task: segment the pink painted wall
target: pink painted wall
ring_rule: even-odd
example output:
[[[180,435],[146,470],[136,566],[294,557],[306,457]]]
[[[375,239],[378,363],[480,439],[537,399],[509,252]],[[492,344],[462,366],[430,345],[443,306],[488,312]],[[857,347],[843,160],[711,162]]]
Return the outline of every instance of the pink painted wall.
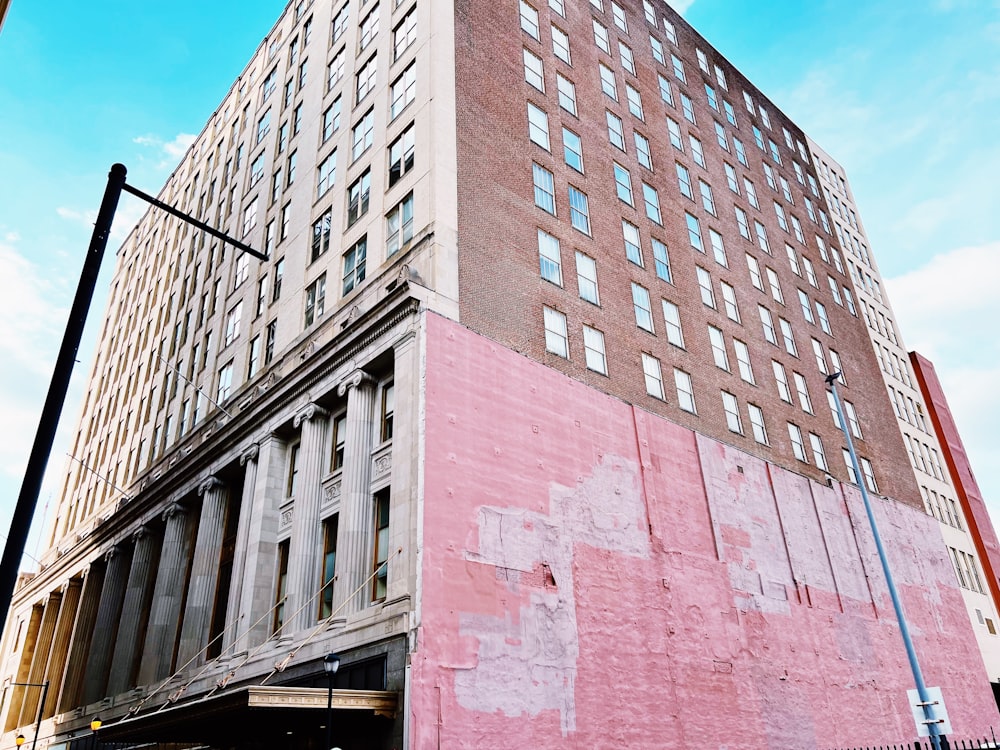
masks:
[[[620,402],[434,315],[427,315],[425,472],[419,638],[413,655],[410,693],[411,747],[415,750],[470,748],[806,748],[900,741],[916,735],[905,695],[912,683],[885,586],[854,489],[827,488]],[[942,686],[956,732],[970,735],[1000,724],[970,625],[932,518],[899,504],[878,501],[877,511],[929,685]]]

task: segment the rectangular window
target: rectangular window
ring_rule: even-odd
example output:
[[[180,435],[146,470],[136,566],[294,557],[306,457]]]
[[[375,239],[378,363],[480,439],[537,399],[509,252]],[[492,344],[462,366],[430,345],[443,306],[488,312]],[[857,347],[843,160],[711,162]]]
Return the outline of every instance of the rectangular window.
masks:
[[[389,382],[382,388],[381,397],[380,439],[383,443],[392,439],[393,435],[394,419],[394,383]]]
[[[738,161],[745,167],[749,168],[749,165],[745,150],[744,144],[738,138],[734,137],[733,140],[734,148]]]
[[[687,83],[683,62],[674,54],[671,54],[671,64],[675,77],[683,83]]]
[[[654,332],[653,318],[648,290],[632,281],[631,286],[634,310],[637,326],[652,333]]]
[[[413,168],[414,162],[414,148],[415,144],[414,125],[410,124],[389,146],[389,186],[391,187]]]
[[[624,130],[622,120],[609,111],[606,111],[606,119],[608,127],[608,134],[610,143],[624,152],[625,150]]]
[[[396,26],[393,32],[393,41],[394,61],[399,59],[403,53],[416,39],[416,10],[414,7],[404,18],[401,23]]]
[[[626,94],[629,110],[634,116],[640,120],[644,119],[643,109],[640,92],[627,83],[626,86]]]
[[[787,425],[789,437],[792,445],[793,453],[796,459],[804,462],[808,462],[802,435],[800,428],[796,425],[789,422]]]
[[[827,374],[828,372],[826,360],[821,342],[814,338],[811,339],[811,340],[815,358],[817,363],[818,370],[823,374]]]
[[[256,137],[255,144],[259,144],[268,134],[270,130],[271,116],[271,111],[269,108],[261,117],[258,121],[257,126]]]
[[[748,404],[748,412],[752,428],[753,436],[756,442],[766,445],[768,442],[766,428],[763,413],[759,406],[752,404]]]
[[[676,162],[675,165],[679,188],[681,194],[693,200],[693,192],[689,170],[679,162]]]
[[[653,167],[652,165],[650,145],[648,140],[635,130],[633,133],[637,156],[639,163],[648,170],[652,171]]]
[[[648,218],[658,224],[662,225],[662,221],[658,194],[655,189],[643,182],[642,187],[644,201],[646,214]]]
[[[868,489],[872,492],[878,493],[879,491],[874,472],[873,466],[869,460],[862,457],[859,461],[865,479],[865,483]]]
[[[760,208],[755,186],[748,178],[744,178],[744,184],[749,202],[754,208],[759,210]]]
[[[660,361],[656,358],[646,353],[642,353],[642,358],[643,370],[647,394],[661,400],[665,398]]]
[[[723,281],[720,281],[720,285],[724,302],[726,316],[735,322],[740,323],[741,318],[737,302],[735,287]]]
[[[716,215],[716,212],[713,193],[710,185],[702,180],[699,179],[699,189],[704,209],[710,214]]]
[[[520,23],[521,29],[535,39],[540,41],[540,35],[538,13],[536,9],[522,0],[520,0],[519,6],[520,8]]]
[[[305,314],[305,326],[307,327],[311,325],[323,315],[325,306],[325,274],[323,274],[306,289]]]
[[[578,251],[575,253],[579,296],[583,299],[596,305],[600,305],[597,278],[596,260]]]
[[[332,91],[336,85],[340,82],[344,75],[345,67],[346,51],[342,48],[335,56],[329,64],[327,70],[327,90]]]
[[[816,466],[824,471],[828,471],[828,465],[821,437],[813,433],[809,433],[809,438]]]
[[[730,367],[723,332],[719,329],[713,326],[708,327],[709,338],[715,365],[721,369],[729,371]]]
[[[696,269],[698,282],[703,303],[707,306],[712,308],[716,308],[716,303],[710,273],[699,265]]]
[[[788,403],[792,403],[792,398],[786,372],[783,366],[779,362],[772,360],[772,367],[778,392],[781,399]]]
[[[696,413],[696,408],[691,377],[687,372],[674,368],[674,377],[678,401],[678,405],[681,409],[692,413]]]
[[[817,316],[818,317],[821,329],[828,335],[832,335],[832,331],[826,309],[824,305],[817,300],[815,304]]]
[[[339,514],[335,514],[329,518],[323,521],[322,527],[323,533],[323,547],[324,551],[321,574],[322,586],[322,593],[320,598],[319,619],[323,620],[329,618],[333,612],[334,581],[336,573],[336,555]]]
[[[335,149],[329,156],[320,163],[317,169],[317,196],[321,197],[335,184],[337,151]]]
[[[771,254],[771,252],[765,228],[761,222],[754,220],[754,226],[759,246],[766,253]]]
[[[276,340],[277,321],[276,319],[269,322],[266,329],[265,336],[264,364],[267,365],[273,360]]]
[[[593,22],[594,40],[599,49],[610,55],[611,53],[610,42],[607,28],[602,25],[595,19]]]
[[[863,439],[857,414],[853,403],[847,400],[843,401],[844,410],[846,414],[851,434],[858,439]]]
[[[557,73],[557,84],[559,104],[562,108],[574,116],[577,115],[576,93],[575,84],[561,75]]]
[[[277,567],[275,593],[274,617],[272,623],[272,633],[278,633],[283,626],[287,584],[288,564],[290,541],[286,540],[277,544]]]
[[[554,179],[552,173],[537,164],[533,164],[533,173],[534,195],[535,205],[549,213],[555,215]]]
[[[390,89],[390,120],[394,119],[409,104],[415,99],[415,80],[416,70],[415,63],[411,63],[404,73],[393,82]]]
[[[543,319],[545,331],[546,351],[565,358],[569,358],[566,319],[564,314],[548,307],[543,307]]]
[[[553,49],[555,56],[567,63],[571,65],[570,42],[568,35],[556,26],[551,26]]]
[[[680,95],[682,106],[682,111],[686,119],[693,124],[696,124],[696,120],[692,101],[687,95],[682,92]]]
[[[761,305],[758,305],[758,310],[762,325],[764,335],[766,340],[771,343],[777,345],[777,340],[772,318],[770,311]]]
[[[232,389],[233,367],[233,362],[231,361],[219,369],[219,375],[216,401],[220,403],[224,402],[230,396]]]
[[[541,230],[538,230],[538,243],[540,263],[540,271],[542,278],[562,287],[561,256],[559,242],[557,238]]]
[[[602,63],[599,63],[599,69],[602,91],[614,101],[618,101],[617,88],[614,72]]]
[[[746,239],[750,240],[751,238],[748,217],[745,211],[738,206],[735,206],[734,208],[740,234]]]
[[[791,326],[789,322],[783,318],[779,318],[779,326],[781,330],[783,340],[786,351],[793,356],[798,356],[797,348],[794,339]]]
[[[343,255],[343,265],[342,294],[346,295],[365,280],[366,270],[367,238],[364,236]]]
[[[524,74],[526,82],[541,92],[545,91],[544,85],[543,66],[542,60],[527,49],[523,49]]]
[[[607,368],[604,337],[603,333],[584,324],[583,329],[586,364],[587,368],[596,372],[607,375]]]
[[[239,336],[242,310],[242,300],[227,312],[226,323],[226,327],[224,341],[224,346],[228,346]]]
[[[633,198],[630,174],[627,169],[615,162],[613,165],[617,194],[619,199],[631,206],[634,206]]]
[[[532,141],[549,151],[549,141],[548,118],[546,113],[535,105],[528,103],[527,108],[528,116],[529,136]]]
[[[690,245],[699,252],[705,253],[701,232],[700,222],[697,218],[689,213],[685,213],[686,223],[688,231]]]
[[[590,225],[589,208],[587,195],[570,184],[568,190],[570,209],[570,215],[572,226],[582,232],[588,235],[590,234]]]
[[[670,141],[673,147],[682,152],[684,151],[680,128],[679,124],[671,118],[667,117],[667,124]]]
[[[582,174],[584,170],[582,151],[582,140],[579,135],[563,127],[564,157],[566,164]]]
[[[746,258],[751,280],[754,287],[763,292],[764,288],[759,266],[757,260],[747,252]]]
[[[373,564],[372,601],[380,601],[385,599],[387,592],[389,546],[389,533],[390,497],[389,488],[385,488],[374,494],[374,548],[373,552],[374,560]]]
[[[369,168],[351,184],[348,189],[348,214],[347,216],[348,226],[350,226],[366,213],[369,207],[371,186],[371,174]]]
[[[666,64],[665,54],[662,42],[650,35],[649,39],[654,60],[662,65]]]
[[[626,256],[629,261],[641,267],[643,263],[641,254],[640,237],[638,228],[623,219],[622,224],[624,241],[626,252]]]
[[[373,141],[374,119],[374,110],[369,110],[355,125],[352,129],[352,139],[351,160],[355,160],[372,146]]]
[[[332,212],[328,210],[313,224],[312,233],[312,239],[310,259],[310,263],[314,262],[329,249],[330,243]]]
[[[386,216],[386,257],[390,257],[408,246],[413,237],[414,228],[413,214],[414,200],[412,191]]]
[[[377,6],[361,21],[360,34],[360,49],[365,50],[377,35],[379,28],[379,9]]]
[[[689,135],[689,141],[691,148],[692,157],[697,165],[707,170],[707,165],[705,159],[703,149],[703,145],[701,141],[693,135]]]
[[[684,341],[679,309],[677,305],[666,300],[662,300],[662,305],[668,341],[676,346],[684,348]]]
[[[734,395],[726,391],[722,391],[721,393],[728,430],[738,434],[743,434],[743,427],[737,399]]]
[[[793,372],[793,378],[800,405],[803,411],[812,414],[813,410],[809,394],[806,380],[799,372]]]
[[[669,261],[667,247],[664,243],[652,237],[651,242],[653,251],[655,270],[656,275],[664,281],[672,283],[672,276]]]
[[[614,22],[617,27],[626,34],[628,34],[627,20],[623,8],[613,1],[611,4]]]
[[[746,343],[737,339],[733,339],[734,348],[738,364],[738,368],[741,378],[745,381],[751,384],[755,384],[755,380],[754,376],[749,352],[749,348]]]
[[[676,107],[671,86],[669,80],[661,74],[658,74],[659,91],[662,99],[665,103],[672,107]],[[668,127],[670,119],[668,116]]]
[[[706,83],[704,86],[706,93],[707,100],[711,108],[717,111],[721,111],[716,91],[713,87]]]
[[[257,225],[257,200],[255,196],[252,200],[250,204],[246,206],[243,213],[242,236],[246,237],[249,233]]]

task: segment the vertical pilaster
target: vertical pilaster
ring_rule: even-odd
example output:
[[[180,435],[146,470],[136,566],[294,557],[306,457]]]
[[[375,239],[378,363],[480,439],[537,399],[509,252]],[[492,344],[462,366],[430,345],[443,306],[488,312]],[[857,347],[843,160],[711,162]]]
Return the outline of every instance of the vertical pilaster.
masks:
[[[185,589],[191,558],[191,533],[187,510],[175,502],[164,512],[165,526],[160,561],[158,567],[151,608],[139,671],[138,684],[143,685],[154,683],[167,677],[171,672]]]
[[[62,598],[56,623],[55,634],[45,670],[46,678],[51,682],[43,712],[43,719],[55,715],[59,696],[64,680],[68,653],[73,632],[73,627],[79,606],[83,580],[79,578],[73,578],[66,583],[62,591]]]
[[[42,604],[35,604],[32,608],[25,627],[24,640],[15,681],[23,683],[28,681],[41,625],[44,608]],[[4,731],[10,731],[18,727],[22,708],[24,704],[27,689],[23,687],[13,687],[11,694],[11,699]]]
[[[248,482],[244,489],[252,491],[251,498],[243,510],[246,518],[247,534],[244,544],[246,551],[243,580],[240,587],[239,613],[240,625],[234,647],[235,652],[245,651],[265,641],[270,636],[272,620],[270,613],[275,597],[275,581],[277,570],[277,533],[279,525],[279,509],[284,487],[284,451],[280,440],[271,434],[259,442],[259,451],[255,462],[253,487],[249,485],[249,467],[247,473]]]
[[[62,593],[51,593],[47,598],[44,604],[41,622],[31,664],[27,682],[31,683],[35,686],[26,687],[25,698],[21,709],[19,726],[27,726],[35,723],[38,713],[42,690],[38,685],[42,684],[45,678],[45,670],[54,637],[58,613],[62,599]]]
[[[216,477],[209,477],[200,484],[198,491],[203,498],[193,559],[187,601],[185,608],[177,660],[179,669],[191,662],[196,663],[201,660],[200,654],[208,644],[219,573],[219,567],[229,495],[229,488]]]
[[[240,455],[240,463],[244,468],[244,479],[241,493],[240,508],[227,609],[228,622],[223,637],[223,653],[227,653],[232,645],[238,641],[249,624],[241,607],[243,586],[245,580],[250,528],[254,525],[253,515],[260,512],[254,504],[259,448],[258,444],[252,444]]]
[[[317,621],[319,602],[317,595],[321,577],[322,539],[320,516],[322,492],[321,483],[327,458],[325,446],[327,410],[311,402],[296,414],[293,421],[295,427],[301,426],[298,478],[294,500],[288,570],[288,599],[285,607],[287,632],[294,632],[313,626]]]
[[[365,608],[370,600],[370,592],[368,586],[350,596],[371,574],[372,514],[370,486],[371,458],[374,428],[375,381],[366,373],[357,369],[337,390],[342,398],[346,393],[348,402],[344,454],[344,464],[341,482],[341,506],[338,534],[337,580],[335,584],[334,610],[350,598],[350,602],[341,611],[342,618]]]
[[[121,616],[131,559],[130,550],[121,544],[115,546],[106,554],[107,566],[94,632],[90,646],[84,683],[84,703],[90,703],[101,699],[107,695],[106,689],[112,654]]]
[[[81,704],[83,681],[102,591],[105,572],[104,563],[99,560],[92,563],[84,575],[80,602],[73,625],[65,676],[58,694],[57,712],[66,712]]]
[[[134,549],[111,666],[107,691],[109,695],[117,695],[134,686],[139,657],[147,625],[155,567],[159,554],[158,539],[144,526],[133,535]]]
[[[401,548],[410,554],[395,556],[389,561],[387,602],[416,590],[416,559],[412,552],[416,547],[416,515],[412,510],[416,508],[421,446],[418,441],[420,417],[422,371],[416,334],[411,332],[394,344],[394,377],[395,401],[390,500],[390,552]]]

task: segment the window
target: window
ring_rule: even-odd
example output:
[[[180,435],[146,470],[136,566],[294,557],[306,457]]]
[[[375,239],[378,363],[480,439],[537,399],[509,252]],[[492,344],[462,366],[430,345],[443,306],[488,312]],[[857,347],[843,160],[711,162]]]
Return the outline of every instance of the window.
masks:
[[[349,12],[349,5],[345,4],[334,19],[332,26],[332,43],[335,43],[346,31],[348,26]]]
[[[755,186],[748,178],[744,178],[744,184],[749,202],[754,208],[759,210],[760,208]]]
[[[768,280],[771,294],[775,301],[783,304],[784,300],[778,277],[775,271],[769,267],[766,267],[766,273]]]
[[[327,70],[327,90],[331,92],[343,77],[345,68],[346,51],[342,48],[335,56],[329,64]]]
[[[624,69],[634,76],[636,73],[633,54],[631,48],[619,41],[619,52],[622,65]]]
[[[696,55],[699,67],[706,73],[710,73],[707,55],[700,48],[696,48]]]
[[[386,216],[386,256],[390,257],[407,246],[413,237],[413,216],[414,200],[412,191],[391,211]]]
[[[593,26],[595,43],[601,50],[610,55],[611,53],[610,43],[607,29],[595,19],[593,22]]]
[[[575,84],[558,73],[556,74],[559,104],[562,108],[571,114],[577,115],[576,93]]]
[[[729,189],[737,195],[740,195],[740,191],[737,174],[734,168],[728,162],[724,162],[724,169],[726,176]]]
[[[612,99],[618,101],[616,82],[613,71],[602,63],[600,63],[599,68],[602,91]]]
[[[858,439],[863,439],[857,414],[854,405],[849,401],[844,400],[843,403],[844,408],[850,429],[851,434]]]
[[[369,205],[371,182],[371,178],[370,169],[367,169],[348,189],[348,227],[354,223],[367,212]]]
[[[722,235],[714,229],[709,229],[710,242],[716,262],[725,267],[728,267],[728,264]]]
[[[538,16],[537,10],[523,0],[520,0],[520,28],[536,40],[540,40],[540,36]]]
[[[377,5],[361,22],[360,31],[360,49],[365,50],[377,35],[379,28],[379,9]]]
[[[365,279],[366,266],[367,239],[365,235],[343,255],[343,277],[342,294],[346,295],[350,292]]]
[[[734,348],[738,364],[738,368],[741,378],[745,381],[751,384],[755,384],[755,380],[754,376],[749,352],[749,348],[746,343],[737,339],[733,339]]]
[[[414,162],[414,125],[410,124],[389,146],[389,187],[393,186],[399,179],[413,168]]]
[[[800,405],[803,411],[812,414],[813,410],[809,394],[806,380],[799,372],[793,372],[793,376]]]
[[[781,159],[777,144],[773,140],[769,139],[768,141],[770,153],[773,159],[778,165],[782,164]]]
[[[323,560],[321,573],[322,587],[322,593],[320,598],[319,619],[323,620],[330,617],[333,611],[334,580],[336,572],[336,553],[339,515],[335,514],[322,522],[323,537]]]
[[[255,316],[256,318],[263,314],[267,304],[268,276],[265,275],[258,280],[258,289]],[[194,355],[193,360],[198,359]]]
[[[786,320],[782,318],[779,318],[779,325],[782,335],[785,348],[787,352],[793,356],[798,356],[797,348],[793,337],[790,323]]]
[[[330,248],[330,241],[332,212],[328,210],[313,224],[312,231],[312,239],[310,263],[314,262]]]
[[[672,67],[675,77],[679,79],[682,83],[687,83],[683,62],[675,55],[671,53],[671,61]]]
[[[340,126],[341,108],[341,99],[339,96],[331,106],[326,109],[323,114],[322,135],[323,142],[327,141]]]
[[[646,353],[642,353],[642,361],[645,383],[647,394],[661,400],[665,399],[660,362],[658,359]]]
[[[393,32],[393,41],[394,61],[399,59],[404,51],[416,40],[416,10],[414,7],[404,18],[401,23],[396,26]]]
[[[689,135],[689,141],[691,148],[692,156],[696,164],[701,167],[707,169],[707,165],[705,159],[703,149],[703,145],[701,141],[693,135]]]
[[[821,437],[813,433],[809,433],[809,438],[816,466],[824,471],[828,471],[828,465]]]
[[[357,123],[352,129],[352,143],[351,158],[353,162],[357,158],[371,147],[373,140],[374,118],[374,110],[369,110]]]
[[[806,455],[802,434],[800,428],[796,425],[789,422],[787,425],[789,437],[792,445],[793,453],[796,459],[804,462],[808,462]]]
[[[415,63],[411,63],[401,76],[396,79],[392,84],[390,94],[391,99],[390,104],[390,119],[394,119],[408,104],[415,100],[415,78],[416,72]]]
[[[602,332],[585,325],[583,327],[585,354],[586,364],[587,368],[596,372],[607,375],[607,369],[604,336]]]
[[[646,214],[648,218],[658,224],[662,224],[659,200],[658,195],[655,189],[643,182],[642,187]]]
[[[706,92],[707,100],[711,108],[717,111],[721,111],[716,91],[713,87],[706,83],[704,86]]]
[[[568,35],[556,26],[551,27],[553,50],[555,56],[567,63],[571,65],[570,42]]]
[[[764,225],[760,221],[754,220],[755,231],[760,248],[766,253],[771,254],[769,244]]]
[[[323,274],[306,289],[305,316],[305,326],[307,327],[311,325],[323,315],[325,306],[325,274]]]
[[[264,172],[264,163],[265,153],[261,152],[257,158],[251,163],[250,172],[251,170],[250,185],[251,187],[257,183],[263,176]]]
[[[869,460],[862,457],[859,461],[865,479],[865,483],[868,489],[873,492],[879,492],[874,472],[873,466]]]
[[[271,116],[271,111],[269,108],[261,117],[258,121],[257,126],[256,137],[255,144],[259,144],[268,134],[270,130]]]
[[[626,86],[626,94],[629,110],[634,116],[640,120],[644,120],[643,110],[640,92],[627,83]]]
[[[640,237],[638,228],[623,219],[622,224],[624,241],[626,252],[626,256],[629,261],[641,267],[643,266],[640,243]]]
[[[628,29],[626,17],[624,11],[621,6],[614,2],[611,2],[614,24],[626,34],[628,34]]]
[[[714,125],[718,143],[722,149],[728,152],[730,150],[727,133],[724,128],[719,122],[715,122]]]
[[[321,197],[335,184],[336,164],[336,157],[337,153],[335,149],[319,165],[317,169],[317,196]]]
[[[748,404],[748,412],[752,428],[753,436],[756,442],[763,444],[768,444],[766,429],[762,410],[757,406],[753,404]]]
[[[664,281],[672,283],[672,277],[666,244],[652,237],[651,242],[653,251],[655,271],[656,275]]]
[[[653,320],[649,294],[647,289],[633,282],[631,285],[634,310],[637,326],[652,333],[654,332]]]
[[[565,358],[569,357],[567,331],[565,315],[548,307],[543,307],[543,314],[545,333],[546,351]]]
[[[709,326],[708,329],[710,344],[712,349],[714,364],[721,369],[728,371],[730,370],[728,355],[726,350],[723,332],[719,329],[713,326]]]
[[[716,308],[716,304],[710,273],[702,267],[696,267],[697,277],[701,295],[702,302],[707,306],[712,308]]]
[[[633,133],[637,156],[638,161],[642,166],[651,171],[653,169],[651,157],[650,145],[648,140],[635,130]]]
[[[606,117],[608,128],[609,141],[618,148],[623,151],[625,150],[624,132],[622,120],[609,111],[606,111]]]
[[[783,207],[775,201],[774,204],[774,209],[779,225],[784,231],[788,232],[788,226],[786,218]]]
[[[572,226],[582,232],[588,235],[590,234],[590,227],[589,208],[587,195],[570,184],[568,190],[570,209],[570,215]]]
[[[277,321],[276,319],[268,323],[265,334],[265,343],[264,364],[267,365],[272,361],[274,353],[276,339]]]
[[[228,346],[239,336],[242,310],[242,300],[227,312],[226,321],[226,327],[224,341],[224,346]]]
[[[216,401],[220,403],[224,402],[230,395],[232,390],[233,362],[231,361],[219,369],[219,375]]]
[[[298,71],[297,88],[301,91],[305,83],[307,75],[307,60],[303,60],[299,67]],[[298,128],[296,128],[294,132],[298,132]],[[301,106],[297,109],[301,109]]]
[[[275,264],[274,269],[274,280],[272,301],[276,301],[280,298],[283,276],[284,258],[280,258]]]
[[[729,101],[723,100],[723,104],[726,118],[729,123],[738,128],[738,123],[735,110],[733,106]]]
[[[617,194],[619,198],[630,206],[634,205],[632,191],[630,174],[626,169],[617,163],[614,163],[614,172]]]
[[[596,260],[578,251],[575,253],[579,296],[583,299],[596,305],[600,305],[597,278]]]
[[[762,278],[760,272],[759,265],[756,259],[748,253],[746,257],[748,268],[753,286],[763,292],[764,290]]]
[[[583,173],[582,139],[575,133],[563,127],[564,157],[566,164],[579,172]]]
[[[704,253],[704,247],[701,232],[700,223],[698,219],[689,213],[685,213],[687,229],[688,228],[689,242],[693,248],[700,252]]]
[[[683,143],[682,143],[680,127],[678,123],[669,117],[667,119],[667,123],[670,140],[673,147],[683,152]]]
[[[682,106],[682,111],[686,119],[693,124],[696,124],[696,120],[692,101],[686,94],[682,93],[680,95]]]
[[[558,239],[538,229],[538,242],[541,277],[557,285],[562,287],[562,276],[560,248]]]
[[[387,594],[387,589],[389,546],[389,521],[390,505],[389,488],[384,488],[376,493],[374,497],[374,553],[372,589],[372,601],[379,601],[384,600]]]
[[[734,209],[740,233],[744,238],[750,240],[751,238],[748,217],[745,211],[738,206],[735,206]]]
[[[826,374],[828,373],[826,362],[822,345],[817,339],[813,338],[811,340],[812,346],[816,360],[818,369],[821,373]]]
[[[674,367],[674,377],[678,401],[678,405],[681,409],[692,413],[696,413],[696,409],[691,376],[687,373]]]
[[[749,165],[744,146],[741,140],[735,137],[733,139],[734,148],[738,161],[745,167],[749,168]]]
[[[661,97],[665,103],[674,108],[675,104],[670,83],[662,74],[658,74],[659,90]],[[668,116],[668,122],[670,119]]]
[[[771,343],[777,345],[777,340],[772,318],[770,311],[761,305],[758,305],[758,310],[762,325],[764,335],[766,340]]]
[[[738,401],[734,395],[726,391],[722,391],[721,393],[728,430],[738,434],[743,434],[743,427],[739,409]]]
[[[565,13],[564,0],[549,0],[549,4],[550,8],[559,14],[565,17]]]
[[[533,164],[534,201],[536,206],[551,214],[555,215],[554,179],[552,173],[537,164]]]
[[[380,439],[382,443],[392,439],[393,435],[394,419],[394,383],[389,382],[382,388],[380,428]]]
[[[354,101],[359,102],[367,96],[375,86],[375,77],[377,57],[373,54],[372,57],[362,66],[355,77],[355,81],[354,92],[355,96]]]
[[[679,188],[681,194],[693,200],[693,192],[691,182],[690,174],[688,169],[677,161],[675,164]]]
[[[735,322],[740,323],[741,319],[737,302],[735,287],[723,281],[720,281],[720,285],[724,302],[726,316]]]
[[[246,279],[248,275],[249,265],[249,257],[246,253],[242,252],[237,256],[234,276],[234,280],[233,289],[238,288]]]
[[[544,88],[543,65],[542,60],[527,49],[523,49],[524,70],[525,80],[531,85],[540,91],[544,92]]]
[[[821,329],[828,335],[832,335],[830,324],[826,309],[824,305],[817,300],[815,304],[817,316],[819,319]]]
[[[783,366],[779,362],[772,360],[772,367],[778,392],[781,399],[788,403],[793,403],[786,372]]]
[[[710,185],[702,180],[699,180],[699,188],[703,206],[706,211],[712,215],[716,215],[713,192]]]
[[[839,372],[841,376],[840,380],[842,384],[847,385],[846,377],[839,354],[831,348],[829,351],[829,357],[833,372]]]
[[[257,225],[257,200],[256,197],[245,207],[243,214],[242,236],[246,236]]]
[[[532,141],[548,151],[549,148],[549,141],[548,118],[546,113],[535,105],[528,103],[527,108],[528,114],[529,136]]]
[[[677,44],[677,40],[675,28],[673,24],[665,18],[663,18],[664,29],[670,42],[675,45]]]

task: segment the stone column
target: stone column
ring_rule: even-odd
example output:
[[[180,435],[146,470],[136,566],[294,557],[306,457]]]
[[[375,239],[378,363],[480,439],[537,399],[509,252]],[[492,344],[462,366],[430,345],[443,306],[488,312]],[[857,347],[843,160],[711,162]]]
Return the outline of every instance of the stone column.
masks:
[[[270,636],[273,617],[271,610],[275,599],[275,582],[277,570],[277,533],[279,525],[279,507],[284,494],[285,466],[283,444],[276,436],[268,435],[259,442],[259,451],[255,462],[253,487],[249,482],[250,470],[248,465],[243,512],[245,516],[247,535],[245,539],[244,577],[239,589],[240,595],[238,606],[239,626],[234,648],[237,653],[250,649],[264,642]],[[245,521],[241,515],[241,528]],[[250,498],[245,494],[251,492]]]
[[[73,625],[65,676],[61,688],[58,692],[57,712],[67,712],[82,704],[82,688],[87,660],[99,606],[105,570],[103,563],[96,560],[85,573],[79,605]]]
[[[158,538],[143,526],[133,534],[134,550],[110,672],[107,693],[113,696],[126,691],[135,684],[134,680],[148,620],[154,573],[159,554]]]
[[[337,390],[341,398],[346,394],[348,399],[343,471],[341,478],[341,505],[338,533],[337,556],[337,574],[333,602],[334,610],[342,605],[372,572],[372,554],[373,522],[370,487],[371,455],[374,431],[375,381],[365,372],[357,369]],[[370,602],[370,586],[364,586],[340,612],[339,619],[363,610]]]
[[[45,670],[55,632],[58,613],[62,599],[62,593],[51,593],[45,600],[39,629],[27,682],[41,685],[45,679]],[[25,695],[20,714],[19,726],[29,726],[35,723],[38,714],[42,688],[38,687],[24,687]]]
[[[80,599],[83,581],[81,578],[73,578],[65,584],[62,590],[62,598],[56,624],[55,634],[45,670],[46,677],[51,682],[43,712],[43,718],[49,718],[55,714],[61,687],[64,681],[67,658]]]
[[[208,645],[219,574],[219,568],[229,494],[228,486],[214,476],[203,481],[197,490],[203,499],[191,569],[191,573],[178,650],[177,666],[180,670],[190,663],[197,664],[203,660],[202,652]]]
[[[36,645],[43,615],[43,604],[34,604],[25,624],[26,630],[15,681],[23,683],[29,681],[30,669],[36,649]],[[5,724],[5,731],[11,731],[18,727],[22,708],[25,701],[27,687],[12,687],[10,703]]]
[[[106,689],[112,654],[120,620],[131,559],[130,550],[119,544],[112,548],[106,555],[107,567],[94,632],[90,646],[84,683],[83,703],[88,704],[99,700],[107,695]]]
[[[155,683],[169,676],[171,672],[185,589],[191,558],[191,533],[187,509],[174,502],[164,513],[165,524],[160,561],[158,567],[151,608],[139,670],[138,685],[146,685]]]
[[[227,621],[223,638],[222,651],[224,655],[230,652],[232,646],[239,640],[249,624],[246,620],[241,607],[243,585],[247,574],[246,567],[249,539],[249,533],[255,508],[254,504],[259,446],[255,443],[248,447],[240,456],[240,464],[245,467],[244,478],[240,503],[240,514],[238,523],[227,609]]]
[[[416,509],[419,473],[418,446],[421,394],[421,373],[416,333],[409,332],[394,344],[394,375],[395,403],[392,453],[390,503],[390,556],[396,549],[403,549],[405,553],[391,559],[388,565],[387,603],[416,591],[416,558],[414,554],[416,535],[416,516],[412,509]]]
[[[294,501],[288,567],[287,589],[288,597],[285,607],[285,632],[292,633],[314,626],[318,618],[319,599],[317,593],[320,584],[322,557],[322,532],[320,518],[322,492],[321,483],[328,458],[325,446],[327,411],[316,404],[310,402],[294,416],[293,427],[301,427],[296,494]]]

